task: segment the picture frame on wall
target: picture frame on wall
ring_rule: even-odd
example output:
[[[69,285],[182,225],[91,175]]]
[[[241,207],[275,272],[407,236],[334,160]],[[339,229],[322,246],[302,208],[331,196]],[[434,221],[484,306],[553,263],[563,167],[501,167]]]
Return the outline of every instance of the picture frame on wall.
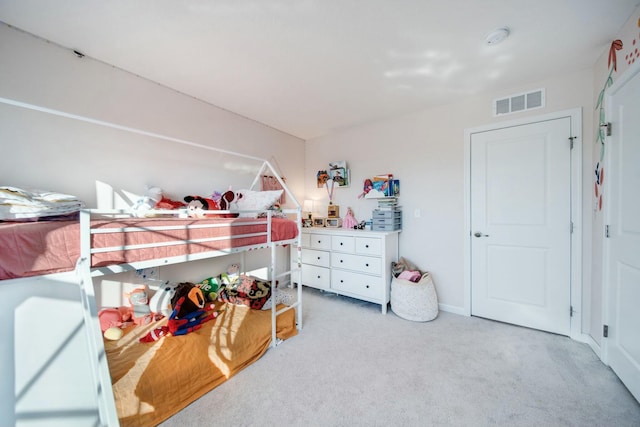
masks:
[[[335,185],[339,187],[349,187],[350,183],[349,169],[347,167],[346,161],[338,161],[336,162],[330,162],[328,171],[329,175],[329,179],[334,181]]]
[[[319,170],[317,173],[317,188],[324,188],[326,183],[330,180],[330,176],[327,170]]]

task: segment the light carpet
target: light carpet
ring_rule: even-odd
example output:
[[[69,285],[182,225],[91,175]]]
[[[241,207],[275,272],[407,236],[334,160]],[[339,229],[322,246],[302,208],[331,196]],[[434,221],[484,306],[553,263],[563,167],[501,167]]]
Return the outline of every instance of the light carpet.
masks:
[[[386,315],[381,315],[380,306],[312,289],[303,288],[303,329],[299,335],[270,350],[258,361],[162,424],[163,427],[210,426],[578,426],[640,426],[640,406],[612,371],[602,363],[588,346],[565,337],[492,321],[442,312],[431,322],[413,322],[402,319],[391,311]]]

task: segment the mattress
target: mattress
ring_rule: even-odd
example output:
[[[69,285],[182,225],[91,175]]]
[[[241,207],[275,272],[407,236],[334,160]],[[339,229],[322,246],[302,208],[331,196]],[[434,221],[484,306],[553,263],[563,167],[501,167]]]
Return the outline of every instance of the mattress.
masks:
[[[213,218],[193,219],[171,218],[128,218],[124,219],[93,219],[90,226],[98,233],[92,235],[92,248],[106,251],[92,254],[91,264],[92,268],[213,251],[222,251],[266,243],[268,226],[266,218]],[[80,255],[80,227],[78,221],[44,221],[20,223],[0,223],[0,280],[62,272],[73,270]],[[273,217],[271,225],[271,241],[293,240],[297,235],[298,225],[292,220]],[[137,247],[149,243],[156,243],[161,245],[149,248]],[[169,230],[158,230],[158,227],[169,227]],[[120,232],[124,227],[132,232]]]
[[[153,329],[166,323],[166,319],[151,325],[135,327],[126,331],[124,336],[118,341],[105,341],[105,346],[118,416],[122,426],[152,426],[162,422],[259,359],[268,350],[271,340],[271,310],[254,310],[250,307],[217,302],[218,307],[222,310],[217,318],[204,324],[202,328],[183,336],[168,336],[151,343],[140,343],[139,339]],[[284,311],[277,318],[277,337],[284,340],[296,335],[295,310]],[[215,421],[215,411],[215,407],[211,419]]]

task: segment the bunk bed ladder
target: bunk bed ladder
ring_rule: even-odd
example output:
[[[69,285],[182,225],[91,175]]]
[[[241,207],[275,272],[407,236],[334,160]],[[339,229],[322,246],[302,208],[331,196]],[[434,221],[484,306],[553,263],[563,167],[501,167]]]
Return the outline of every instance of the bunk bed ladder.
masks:
[[[94,380],[98,390],[98,408],[101,421],[107,426],[119,426],[119,420],[117,414],[105,349],[99,321],[94,287],[91,275],[91,222],[91,212],[87,210],[80,210],[80,230],[81,242],[80,249],[81,255],[77,263],[75,271],[78,277],[80,287],[85,329],[90,353],[90,362],[93,368]]]

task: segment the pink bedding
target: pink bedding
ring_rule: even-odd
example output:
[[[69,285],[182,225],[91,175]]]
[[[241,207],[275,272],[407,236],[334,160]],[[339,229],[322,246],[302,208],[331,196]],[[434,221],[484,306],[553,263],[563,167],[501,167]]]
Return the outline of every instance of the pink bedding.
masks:
[[[118,233],[96,234],[92,235],[92,248],[98,248],[180,240],[191,240],[214,237],[219,237],[223,239],[202,243],[191,243],[125,251],[121,250],[94,254],[92,258],[92,267],[96,267],[219,250],[224,250],[245,246],[266,243],[267,219],[239,218],[217,218],[195,219],[165,218],[128,218],[115,220],[92,220],[92,228],[135,227],[179,226],[213,224],[218,224],[222,227],[200,229],[196,228],[161,231],[145,231],[129,233]],[[73,270],[80,255],[80,230],[78,221],[50,221],[20,223],[0,223],[0,280],[54,273]],[[297,236],[297,224],[289,219],[273,218],[272,223],[271,237],[273,241],[293,239]],[[261,232],[266,234],[250,237],[236,237],[240,235]],[[249,225],[248,222],[260,224]]]

